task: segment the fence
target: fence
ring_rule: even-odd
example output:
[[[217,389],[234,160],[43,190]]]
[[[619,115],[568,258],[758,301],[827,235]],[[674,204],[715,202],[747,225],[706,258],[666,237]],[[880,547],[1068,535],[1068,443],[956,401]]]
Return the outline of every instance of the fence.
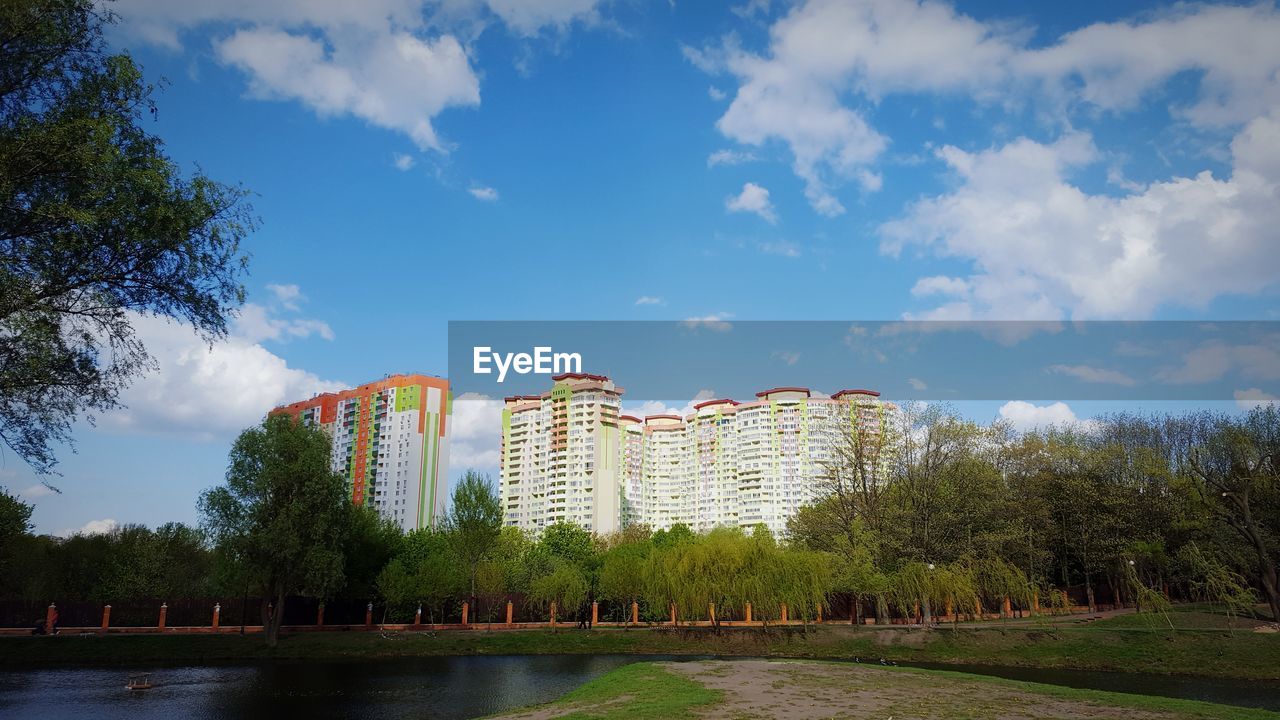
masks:
[[[692,613],[678,612],[674,606],[654,607],[642,602],[599,601],[574,608],[543,607],[529,603],[523,595],[443,602],[437,607],[389,607],[383,602],[348,599],[321,600],[313,597],[293,596],[286,598],[282,625],[292,628],[345,628],[373,626],[524,626],[571,625],[589,620],[595,625],[618,626],[722,623],[731,626],[817,622],[852,622],[858,602],[850,595],[837,593],[829,597],[824,605],[804,614],[785,607],[768,610],[745,605],[699,608]],[[47,603],[25,600],[0,600],[0,628],[11,630],[32,628],[55,615],[60,628],[129,630],[134,629],[213,629],[215,614],[219,628],[261,627],[268,606],[261,598],[245,597],[161,600],[137,599],[108,604],[85,600]],[[950,603],[933,609],[932,618],[939,622],[996,619],[1043,612],[1037,597],[1030,607],[1021,607],[1006,598],[995,607],[954,608]],[[910,624],[922,621],[919,605],[909,613],[878,617],[870,600],[863,600],[858,615],[867,624]],[[1066,590],[1069,612],[1082,612],[1084,593],[1079,587]],[[1115,597],[1110,588],[1102,587],[1095,592],[1098,599]],[[1100,610],[1119,606],[1118,600],[1110,604],[1098,604]]]

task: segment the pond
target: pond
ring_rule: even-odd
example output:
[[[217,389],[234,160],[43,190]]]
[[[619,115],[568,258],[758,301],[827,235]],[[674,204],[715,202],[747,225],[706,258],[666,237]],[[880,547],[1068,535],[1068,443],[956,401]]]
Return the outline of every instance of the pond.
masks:
[[[201,666],[150,668],[153,689],[131,692],[125,689],[128,673],[137,669],[46,669],[24,672],[0,672],[0,718],[193,718],[269,717],[348,718],[367,720],[410,718],[460,719],[481,716],[525,705],[549,701],[610,670],[644,658],[632,656],[496,656],[404,658],[391,660],[282,662],[247,666]]]
[[[29,718],[171,718],[282,717],[383,719],[398,718],[451,719],[472,718],[551,700],[616,667],[636,661],[692,658],[616,655],[555,655],[403,658],[382,660],[285,662],[232,666],[195,666],[124,669],[48,669],[0,673],[0,717]],[[1120,673],[983,666],[916,665],[1066,686],[1165,696],[1280,710],[1280,683]],[[129,693],[124,686],[130,670],[151,670],[154,689]]]

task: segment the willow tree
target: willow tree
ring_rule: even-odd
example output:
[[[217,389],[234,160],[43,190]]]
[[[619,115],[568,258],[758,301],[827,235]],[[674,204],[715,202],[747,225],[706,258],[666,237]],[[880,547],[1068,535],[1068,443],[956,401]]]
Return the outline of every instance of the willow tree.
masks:
[[[620,603],[638,602],[644,588],[644,569],[646,560],[651,547],[648,542],[628,542],[609,549],[601,557],[599,576],[599,594],[601,598]]]
[[[200,496],[199,507],[203,524],[217,544],[241,565],[254,582],[264,601],[264,629],[268,645],[275,646],[287,596],[303,592],[322,597],[342,586],[344,562],[343,545],[349,524],[350,505],[344,478],[332,470],[330,437],[321,429],[295,421],[287,415],[276,415],[241,433],[232,447],[225,485],[207,490]],[[272,602],[270,613],[265,603]]]
[[[566,612],[576,609],[579,614],[583,605],[588,601],[590,589],[587,578],[580,568],[572,563],[557,558],[553,562],[550,571],[533,579],[529,586],[528,597],[531,602],[544,608],[553,603]]]

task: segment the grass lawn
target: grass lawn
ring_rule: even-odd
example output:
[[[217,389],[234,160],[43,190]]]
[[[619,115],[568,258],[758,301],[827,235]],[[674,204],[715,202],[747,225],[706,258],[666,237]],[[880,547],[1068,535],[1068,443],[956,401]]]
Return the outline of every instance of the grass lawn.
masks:
[[[509,720],[550,720],[554,718],[622,720],[711,717],[738,718],[861,717],[960,718],[1111,718],[1115,720],[1186,720],[1211,718],[1229,720],[1280,720],[1279,713],[1192,701],[1075,689],[943,671],[876,667],[804,661],[721,660],[690,663],[637,663],[613,671],[554,702],[501,716]]]
[[[723,693],[706,687],[697,681],[668,671],[654,663],[636,663],[621,667],[576,689],[550,705],[528,710],[532,717],[550,711],[556,717],[578,720],[589,718],[603,720],[641,720],[647,718],[660,718],[664,720],[681,720],[697,718],[696,711],[708,709],[723,698]]]

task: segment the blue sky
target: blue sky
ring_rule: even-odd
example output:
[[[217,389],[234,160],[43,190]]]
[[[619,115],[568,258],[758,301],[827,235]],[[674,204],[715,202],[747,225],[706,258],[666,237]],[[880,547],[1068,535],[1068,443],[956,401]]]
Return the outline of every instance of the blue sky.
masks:
[[[127,392],[129,409],[77,429],[78,454],[65,453],[53,495],[9,452],[2,459],[0,482],[36,503],[36,529],[49,533],[126,522],[195,521],[194,497],[221,478],[229,439],[275,404],[399,371],[446,373],[446,322],[469,319],[1276,319],[1280,212],[1280,13],[1274,5],[853,1],[708,3],[581,0],[372,0],[364,3],[120,0],[110,42],[133,53],[151,81],[165,81],[151,127],[181,164],[251,189],[263,227],[250,238],[249,302],[229,342],[207,349],[181,327],[140,321],[161,370]],[[492,470],[497,431],[490,406],[479,402],[456,421],[455,473],[469,463]],[[965,409],[983,418],[1003,413],[1022,424],[1083,417],[1106,406],[984,404]],[[1274,396],[1276,377],[1239,388],[1241,404]]]

